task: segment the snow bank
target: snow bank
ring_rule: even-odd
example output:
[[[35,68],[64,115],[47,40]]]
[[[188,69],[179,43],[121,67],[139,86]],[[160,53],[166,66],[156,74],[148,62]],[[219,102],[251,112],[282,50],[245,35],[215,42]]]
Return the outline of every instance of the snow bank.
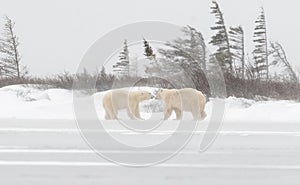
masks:
[[[20,85],[15,85],[11,86],[0,88],[0,118],[30,119],[73,119],[72,100],[72,95],[71,91],[66,90],[62,89],[52,89],[46,90],[40,89],[35,85],[28,85],[24,86]]]
[[[31,119],[74,119],[72,99],[72,91],[61,89],[52,89],[44,90],[35,85],[28,85],[24,86],[20,85],[16,85],[12,86],[8,86],[0,89],[0,118]],[[225,100],[226,106],[226,113],[224,118],[224,122],[283,122],[281,123],[290,122],[296,123],[300,122],[300,103],[289,101],[257,101],[240,98],[230,97]],[[142,117],[146,118],[146,119],[150,117],[152,113],[159,114],[159,119],[162,119],[163,115],[162,111],[163,109],[163,102],[156,100],[150,100],[152,101],[142,102],[141,107]],[[102,97],[107,92],[101,92],[93,95],[95,106],[99,119],[104,119],[104,111],[102,107]],[[153,93],[158,89],[147,87],[136,87],[130,90],[144,89]],[[208,115],[212,109],[212,103],[210,100],[206,107]],[[126,117],[127,116],[124,110],[120,115]],[[175,118],[174,113],[171,118],[171,119]],[[184,115],[189,115],[188,113],[184,113]]]
[[[291,101],[256,101],[258,102],[252,101],[249,107],[249,104],[247,104],[243,107],[234,106],[232,107],[227,107],[226,112],[225,118],[225,122],[254,122],[258,123],[263,122],[268,122],[272,123],[276,122],[285,123],[300,123],[300,103]],[[227,98],[226,103],[230,103],[234,102]],[[235,99],[235,105],[238,104]],[[240,101],[244,102],[243,100]]]

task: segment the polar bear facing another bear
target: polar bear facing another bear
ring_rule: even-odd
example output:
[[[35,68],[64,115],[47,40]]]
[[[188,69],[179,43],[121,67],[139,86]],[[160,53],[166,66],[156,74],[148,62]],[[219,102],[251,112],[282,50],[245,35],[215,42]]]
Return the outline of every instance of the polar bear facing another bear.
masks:
[[[201,120],[205,118],[206,114],[204,110],[206,102],[206,98],[201,92],[194,89],[188,88],[184,88],[186,89],[161,89],[156,95],[156,99],[161,99],[163,100],[165,105],[164,110],[164,118],[165,120],[169,118],[173,110],[175,111],[176,115],[176,119],[181,119],[182,117],[182,112],[185,111],[191,112],[195,120]]]
[[[174,110],[176,114],[176,119],[182,119],[182,112],[185,111],[191,112],[195,120],[201,120],[205,118],[206,114],[204,110],[206,102],[206,98],[201,92],[194,89],[188,88],[183,89],[160,89],[156,95],[156,99],[160,99],[164,101],[164,120],[168,119],[171,115]],[[118,119],[118,110],[126,109],[128,116],[132,119],[142,119],[140,115],[139,108],[139,103],[143,101],[148,100],[154,97],[150,92],[138,90],[139,91],[130,91],[123,89],[114,89],[104,95],[103,100],[103,105],[105,112],[105,119],[107,120]]]
[[[102,102],[105,112],[105,119],[107,120],[118,119],[118,111],[126,108],[128,116],[132,119],[141,119],[140,113],[139,110],[139,103],[145,100],[149,100],[149,99],[153,98],[153,96],[150,92],[144,91],[138,90],[140,91],[130,91],[123,89],[114,89],[104,95]]]

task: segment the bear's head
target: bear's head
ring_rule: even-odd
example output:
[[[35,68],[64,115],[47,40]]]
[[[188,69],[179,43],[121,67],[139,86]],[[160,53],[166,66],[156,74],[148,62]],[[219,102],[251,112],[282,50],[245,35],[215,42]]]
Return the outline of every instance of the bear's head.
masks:
[[[160,89],[156,94],[155,98],[157,99],[161,99],[165,97],[164,96],[167,91],[167,89]]]
[[[150,92],[146,91],[137,91],[136,94],[137,92],[137,97],[139,101],[143,101],[148,100],[154,98],[154,97]]]

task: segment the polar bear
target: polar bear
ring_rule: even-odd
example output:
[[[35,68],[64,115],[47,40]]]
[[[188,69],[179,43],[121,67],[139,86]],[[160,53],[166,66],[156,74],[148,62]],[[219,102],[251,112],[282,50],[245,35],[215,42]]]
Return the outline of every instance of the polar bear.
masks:
[[[164,118],[165,120],[169,118],[173,110],[175,111],[176,115],[176,119],[181,119],[182,117],[182,112],[185,111],[191,112],[193,116],[194,120],[201,120],[205,118],[206,114],[204,110],[205,108],[206,101],[206,97],[201,92],[191,88],[185,88],[183,89],[160,89],[156,95],[156,99],[162,99],[164,102]]]
[[[139,103],[145,100],[147,100],[155,97],[149,92],[140,90],[136,91],[131,91],[123,89],[114,89],[104,95],[102,102],[104,110],[105,110],[105,119],[107,120],[118,119],[118,111],[126,108],[128,116],[132,119],[141,119],[139,109]]]

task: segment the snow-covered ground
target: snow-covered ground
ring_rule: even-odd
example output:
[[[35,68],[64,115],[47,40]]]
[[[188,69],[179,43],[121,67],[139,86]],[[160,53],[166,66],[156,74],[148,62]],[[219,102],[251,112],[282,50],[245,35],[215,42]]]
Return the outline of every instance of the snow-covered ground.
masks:
[[[15,85],[13,86],[8,86],[0,89],[0,118],[27,119],[57,119],[72,120],[74,119],[72,91],[61,89],[54,89],[44,90],[33,85],[21,86],[23,85]],[[226,105],[224,122],[280,122],[284,123],[289,122],[293,123],[300,122],[300,116],[299,112],[300,108],[300,103],[291,101],[257,101],[240,98],[230,97],[224,100]],[[157,100],[150,100],[141,104],[142,117],[146,119],[151,116],[151,108],[161,109],[162,103]],[[107,92],[101,92],[93,95],[95,106],[99,119],[104,120],[104,111],[102,105],[102,97]],[[207,103],[206,110],[209,118],[213,99]],[[141,88],[138,89],[148,90],[152,92],[156,89],[150,88]],[[190,114],[184,114],[186,119],[189,119]],[[125,111],[120,115],[126,117]],[[162,112],[159,117],[159,119],[163,117]],[[171,118],[171,119],[175,118],[174,113]]]
[[[0,92],[0,184],[11,185],[19,184],[24,185],[42,184],[55,185],[129,184],[133,185],[148,184],[174,185],[185,184],[194,184],[217,185],[222,184],[239,185],[243,184],[280,185],[284,184],[299,185],[300,162],[299,158],[300,152],[300,117],[299,113],[300,103],[289,101],[257,101],[231,97],[225,100],[226,106],[224,122],[213,145],[206,152],[199,152],[199,144],[202,140],[211,113],[213,98],[208,103],[206,109],[208,116],[199,126],[187,146],[173,158],[166,162],[150,168],[126,168],[110,163],[95,153],[85,142],[81,136],[73,115],[72,92],[67,90],[59,89],[44,90],[33,86],[23,86],[18,85],[1,88]],[[125,130],[111,130],[113,136],[127,142],[143,146],[146,142],[155,141],[169,136],[177,121],[168,120],[165,127],[146,135],[135,134]],[[107,150],[112,145],[111,141],[100,141],[102,145],[102,152],[106,154],[123,155],[137,155],[132,150]],[[142,115],[145,119],[151,114],[150,107],[160,110],[161,103],[152,100],[141,105]],[[100,102],[105,92],[93,94],[95,106],[99,119],[103,119],[104,113]],[[165,151],[145,151],[144,154],[155,155]],[[103,122],[109,128],[116,126],[117,122]],[[162,112],[154,112],[159,119],[163,117]],[[170,143],[170,147],[178,144],[177,140]],[[152,91],[156,90],[149,88],[141,88]],[[190,115],[186,114],[185,118],[190,119]],[[184,131],[178,135],[185,135]],[[123,111],[122,116],[127,117]]]

